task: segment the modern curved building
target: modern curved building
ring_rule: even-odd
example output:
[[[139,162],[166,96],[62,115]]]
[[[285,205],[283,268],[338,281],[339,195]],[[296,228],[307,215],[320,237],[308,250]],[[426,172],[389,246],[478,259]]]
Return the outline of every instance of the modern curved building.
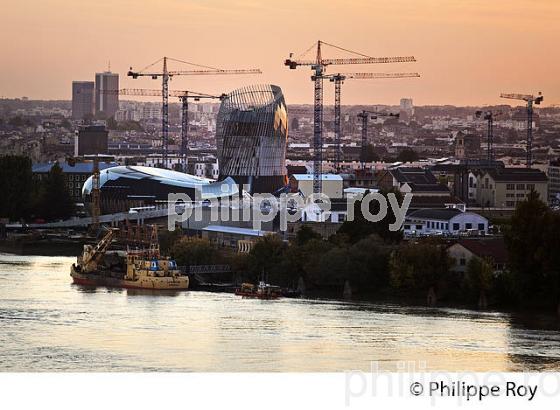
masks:
[[[220,180],[230,176],[239,184],[245,184],[249,186],[248,190],[251,194],[256,193],[273,192],[286,184],[286,172],[285,163],[288,125],[286,104],[280,87],[273,85],[253,85],[238,89],[230,93],[222,101],[218,115],[216,135]]]
[[[232,178],[227,178],[219,182],[171,170],[140,166],[117,166],[102,170],[100,174],[101,210],[102,214],[127,211],[131,208],[165,203],[168,199],[168,193],[184,193],[194,200],[201,200],[230,197],[239,194],[238,187]],[[88,202],[92,189],[93,177],[89,177],[84,184],[82,190],[82,195]],[[199,195],[194,191],[199,190]]]

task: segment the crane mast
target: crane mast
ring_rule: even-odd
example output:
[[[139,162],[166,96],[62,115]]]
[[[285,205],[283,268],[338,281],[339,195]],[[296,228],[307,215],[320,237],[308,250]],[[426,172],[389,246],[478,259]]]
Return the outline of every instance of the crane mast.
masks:
[[[181,148],[180,153],[182,170],[186,173],[188,149],[188,100],[191,99],[198,101],[202,99],[217,99],[222,100],[227,94],[222,94],[218,96],[194,91],[184,90],[168,90],[168,96],[178,97],[181,102]],[[114,92],[120,95],[141,96],[162,96],[165,92],[162,90],[148,89],[121,89]]]
[[[150,65],[139,71],[133,71],[131,67],[127,74],[134,79],[141,77],[148,77],[155,79],[162,78],[162,87],[161,91],[162,101],[162,167],[167,168],[168,164],[169,132],[169,81],[173,76],[192,75],[219,75],[242,74],[261,74],[261,69],[223,69],[197,64],[168,57],[163,57]],[[190,70],[168,70],[168,60],[193,66],[199,67],[202,69]],[[153,66],[163,61],[163,67],[161,71],[147,71]]]
[[[543,97],[540,91],[537,96],[523,94],[511,93],[502,93],[499,97],[509,99],[521,100],[526,102],[527,118],[527,138],[526,142],[527,146],[526,151],[526,164],[527,168],[531,168],[532,164],[532,153],[533,125],[533,105],[535,104],[539,105],[543,101]]]
[[[362,110],[357,116],[361,119],[362,123],[361,138],[361,166],[362,170],[365,170],[365,163],[366,151],[368,139],[368,125],[369,119],[376,119],[379,117],[394,117],[398,118],[400,114],[396,113],[372,112],[373,111]]]
[[[342,135],[341,124],[341,86],[344,78],[337,74],[331,81],[334,81],[335,91],[334,118],[335,144],[335,168],[338,174],[340,170],[340,164],[342,159],[341,144]]]
[[[501,113],[495,113],[491,111],[484,111],[478,110],[475,114],[477,118],[483,119],[487,121],[487,160],[489,164],[493,163],[495,158],[493,144],[494,140],[493,129],[494,116]]]
[[[322,193],[322,138],[323,116],[323,78],[324,66],[321,62],[321,44],[320,40],[317,44],[317,53],[316,64],[312,67],[315,71],[314,75],[312,79],[314,82],[314,136],[313,140],[314,154],[314,160],[313,167],[314,171],[313,186],[313,193]]]
[[[319,40],[303,54],[316,47],[316,56],[314,60],[292,59],[292,55],[283,63],[291,69],[295,69],[299,66],[310,66],[313,72],[311,78],[314,83],[314,120],[313,147],[314,151],[313,160],[313,192],[316,194],[322,192],[322,153],[323,145],[322,141],[323,103],[323,80],[325,77],[325,71],[328,65],[365,64],[395,63],[404,62],[412,62],[416,61],[414,57],[372,57],[342,48]],[[326,45],[336,49],[351,53],[360,56],[352,58],[323,58],[322,51],[322,45]],[[338,127],[340,127],[340,118],[338,118]]]
[[[167,168],[169,137],[169,123],[168,119],[169,103],[169,97],[168,93],[169,87],[169,76],[167,68],[167,57],[163,57],[163,62],[162,85],[162,163],[164,168]]]
[[[346,79],[384,79],[407,78],[420,77],[419,73],[338,73],[326,76],[334,83],[335,89],[334,120],[335,144],[335,169],[339,172],[342,154],[341,147],[342,134],[341,125],[341,86]]]

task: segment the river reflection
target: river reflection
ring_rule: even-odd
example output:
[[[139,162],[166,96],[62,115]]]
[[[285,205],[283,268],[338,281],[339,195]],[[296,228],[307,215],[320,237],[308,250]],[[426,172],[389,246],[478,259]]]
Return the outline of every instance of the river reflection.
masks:
[[[173,292],[165,294],[147,291],[81,287],[70,284],[69,267],[74,258],[0,255],[0,370],[7,371],[319,371],[369,370],[374,360],[380,369],[394,371],[423,367],[427,370],[482,371],[560,370],[560,334],[557,320],[551,317],[515,316],[511,314],[454,309],[409,307],[387,304],[295,299],[268,301],[241,299],[229,294],[215,294],[203,292]]]

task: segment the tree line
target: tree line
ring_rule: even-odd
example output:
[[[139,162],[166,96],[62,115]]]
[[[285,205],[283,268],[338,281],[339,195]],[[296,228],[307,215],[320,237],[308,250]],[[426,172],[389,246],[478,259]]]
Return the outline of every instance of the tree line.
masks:
[[[55,163],[45,177],[39,179],[33,176],[31,159],[26,156],[0,156],[0,191],[3,197],[0,203],[0,218],[6,218],[12,221],[23,221],[28,222],[38,219],[49,221],[69,218],[74,212],[74,204],[67,187],[62,169],[59,164]]]
[[[303,225],[292,240],[286,241],[276,234],[259,238],[248,254],[238,254],[232,250],[221,249],[204,239],[183,237],[180,233],[167,247],[181,265],[194,261],[198,264],[229,263],[237,273],[239,280],[257,282],[264,274],[270,283],[293,288],[302,278],[308,290],[326,291],[341,297],[344,284],[349,281],[354,294],[360,297],[389,299],[414,303],[524,309],[525,308],[549,311],[560,308],[560,216],[539,199],[537,194],[531,194],[527,200],[519,204],[505,232],[508,262],[504,272],[495,272],[493,260],[484,258],[471,258],[463,275],[452,270],[455,262],[446,251],[450,244],[443,239],[429,239],[403,240],[401,232],[390,232],[387,225],[392,222],[390,216],[385,223],[373,223],[366,221],[357,209],[354,221],[345,222],[336,234],[325,240],[308,225]]]

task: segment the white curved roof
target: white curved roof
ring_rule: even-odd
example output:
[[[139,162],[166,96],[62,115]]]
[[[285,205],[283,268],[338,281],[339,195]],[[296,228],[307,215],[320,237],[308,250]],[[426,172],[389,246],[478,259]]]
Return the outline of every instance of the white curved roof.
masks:
[[[200,187],[202,190],[202,195],[203,199],[215,197],[235,195],[238,191],[238,187],[234,180],[229,177],[222,181],[218,182],[214,180],[180,172],[166,169],[142,166],[117,166],[100,171],[100,188],[108,181],[116,180],[122,177],[132,179],[152,179],[163,183],[167,185],[185,188],[193,188]],[[82,196],[91,193],[93,177],[89,177],[85,182],[82,189]]]

